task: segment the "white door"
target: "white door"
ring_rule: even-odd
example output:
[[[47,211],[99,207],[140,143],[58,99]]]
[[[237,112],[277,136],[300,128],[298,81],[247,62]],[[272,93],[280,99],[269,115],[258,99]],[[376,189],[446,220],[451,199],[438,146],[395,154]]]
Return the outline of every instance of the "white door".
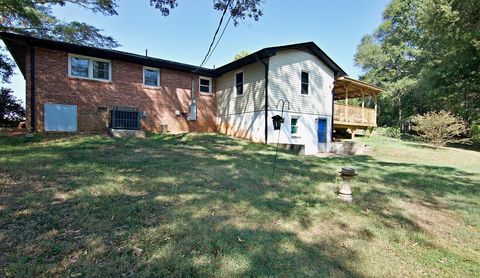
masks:
[[[45,131],[73,132],[77,131],[77,105],[53,104],[44,104],[44,117]]]

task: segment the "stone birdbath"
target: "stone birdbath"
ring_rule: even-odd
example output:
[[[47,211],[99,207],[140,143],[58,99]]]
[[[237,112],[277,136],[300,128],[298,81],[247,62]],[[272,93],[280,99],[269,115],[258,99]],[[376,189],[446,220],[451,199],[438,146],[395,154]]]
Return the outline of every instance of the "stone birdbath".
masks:
[[[342,201],[347,202],[351,202],[353,201],[351,188],[350,184],[350,180],[354,177],[359,175],[355,173],[355,169],[346,167],[339,172],[342,179],[343,180],[341,188],[339,192],[339,197]]]

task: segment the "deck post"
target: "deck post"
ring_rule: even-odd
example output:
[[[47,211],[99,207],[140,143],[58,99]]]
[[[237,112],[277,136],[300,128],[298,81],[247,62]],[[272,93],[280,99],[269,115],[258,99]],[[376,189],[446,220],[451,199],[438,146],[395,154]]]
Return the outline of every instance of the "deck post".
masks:
[[[375,93],[373,97],[374,98],[374,102],[375,108],[374,106],[375,110],[375,116],[374,121],[376,125],[377,122],[377,112],[378,114],[377,107],[377,96]]]
[[[345,122],[348,122],[348,85],[345,85]]]
[[[365,121],[365,115],[364,104],[365,102],[364,89],[361,89],[362,99],[362,123],[366,122]]]

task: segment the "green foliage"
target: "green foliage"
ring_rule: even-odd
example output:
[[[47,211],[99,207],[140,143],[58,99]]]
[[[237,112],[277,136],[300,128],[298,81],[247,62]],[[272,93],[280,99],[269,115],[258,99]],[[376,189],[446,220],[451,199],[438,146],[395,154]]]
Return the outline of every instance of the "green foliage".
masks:
[[[6,88],[0,88],[0,127],[8,127],[17,126],[20,121],[22,120],[25,115],[25,111],[22,106],[19,100],[16,99],[13,95],[13,90]]]
[[[413,124],[412,129],[417,132],[419,137],[425,141],[432,144],[437,147],[445,146],[447,143],[462,142],[466,140],[458,138],[468,132],[465,123],[460,119],[448,112],[442,111],[439,112],[429,112],[423,115],[416,115],[411,118]]]
[[[251,54],[249,51],[241,50],[243,51],[241,51],[234,56],[233,60],[235,61],[247,56]]]
[[[233,20],[235,26],[237,26],[239,22],[247,18],[251,18],[257,21],[263,14],[261,7],[262,0],[234,0],[236,1],[228,0],[213,0],[213,8],[216,10],[223,11],[228,7],[230,15]],[[150,5],[161,11],[163,16],[168,16],[171,10],[177,7],[179,0],[150,0]]]
[[[384,136],[392,138],[399,139],[401,138],[401,133],[400,128],[396,127],[392,127],[386,126],[384,127],[380,127],[376,129],[376,132],[381,135]]]
[[[460,116],[468,123],[479,117],[480,107],[480,23],[478,19],[480,8],[476,0],[392,0],[385,10],[382,23],[372,35],[365,36],[358,47],[355,58],[356,64],[362,67],[365,72],[362,79],[388,89],[379,99],[380,114],[379,125],[397,125],[409,116],[430,111],[449,110]]]
[[[100,29],[86,23],[74,22],[65,22],[55,17],[52,12],[52,6],[57,5],[63,6],[68,3],[76,5],[91,11],[101,13],[105,15],[116,15],[116,0],[110,0],[45,0],[41,1],[31,0],[0,0],[0,11],[3,21],[0,27],[0,31],[7,31],[21,33],[39,37],[98,47],[114,48],[119,46],[118,42],[111,37],[103,35]]]
[[[8,57],[6,53],[6,49],[4,47],[0,47],[0,78],[3,83],[9,83],[12,76],[14,72],[15,66],[14,62]]]
[[[474,123],[471,128],[470,130],[472,138],[472,140],[476,143],[480,143],[480,123]]]

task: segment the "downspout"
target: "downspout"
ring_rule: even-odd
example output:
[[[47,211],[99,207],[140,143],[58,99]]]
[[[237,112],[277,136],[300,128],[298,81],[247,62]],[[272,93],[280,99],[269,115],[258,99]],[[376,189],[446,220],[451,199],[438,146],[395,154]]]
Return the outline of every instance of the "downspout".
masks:
[[[257,61],[261,62],[265,67],[265,129],[264,127],[265,144],[267,144],[268,140],[268,78],[269,64],[258,58],[258,55],[254,56],[256,57]]]
[[[36,130],[36,111],[35,106],[36,108],[35,91],[35,50],[33,44],[30,44],[30,75],[31,81],[30,79],[31,99],[30,103],[31,113],[31,131],[33,134]]]

